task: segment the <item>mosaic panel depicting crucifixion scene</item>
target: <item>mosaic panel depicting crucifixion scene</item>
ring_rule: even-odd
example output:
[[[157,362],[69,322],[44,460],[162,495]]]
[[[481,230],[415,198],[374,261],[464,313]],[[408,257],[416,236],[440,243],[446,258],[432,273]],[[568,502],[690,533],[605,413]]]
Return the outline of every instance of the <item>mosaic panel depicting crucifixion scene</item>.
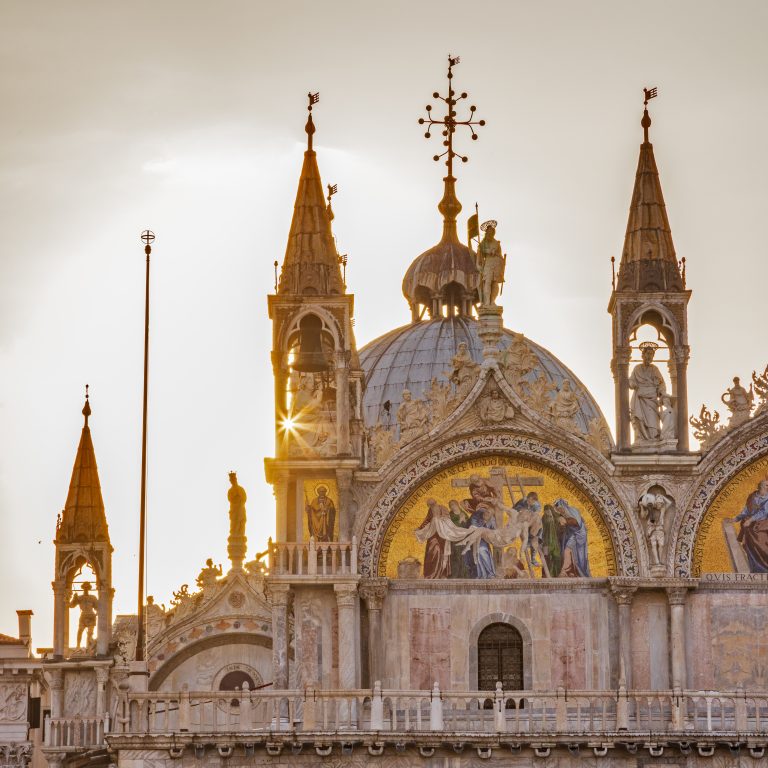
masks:
[[[464,579],[573,577],[601,577],[616,574],[615,557],[608,529],[600,515],[584,493],[560,473],[540,463],[500,456],[492,456],[460,463],[431,477],[413,492],[394,516],[385,534],[378,566],[379,575],[391,578]]]
[[[697,576],[703,573],[768,573],[768,456],[752,463],[741,471],[718,493],[701,522],[694,549],[692,572]]]

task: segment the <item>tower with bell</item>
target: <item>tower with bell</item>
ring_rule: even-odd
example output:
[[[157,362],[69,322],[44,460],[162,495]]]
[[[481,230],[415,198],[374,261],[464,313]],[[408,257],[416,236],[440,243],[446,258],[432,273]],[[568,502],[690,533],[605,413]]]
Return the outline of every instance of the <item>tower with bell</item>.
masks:
[[[278,542],[305,540],[313,535],[307,524],[316,486],[334,486],[338,510],[336,530],[326,533],[332,539],[350,541],[354,515],[350,491],[353,471],[360,465],[363,455],[363,424],[361,414],[363,379],[353,332],[354,297],[346,291],[346,255],[339,255],[331,225],[334,216],[330,202],[337,185],[328,185],[328,195],[325,199],[313,143],[314,131],[313,108],[319,101],[319,93],[308,93],[307,143],[285,255],[278,280],[276,268],[275,293],[268,297],[269,316],[273,323],[272,361],[275,384],[275,458],[266,460],[267,478],[274,485],[277,504],[276,534]]]
[[[650,117],[647,103],[657,95],[657,88],[644,89],[644,111],[641,123],[644,132],[618,274],[614,274],[608,310],[612,317],[613,356],[611,366],[615,384],[616,420],[616,440],[618,453],[686,453],[689,449],[688,435],[687,370],[689,356],[687,312],[691,291],[686,288],[685,259],[677,260],[652,145],[649,140]],[[657,364],[667,362],[671,391],[667,387]],[[656,338],[643,338],[645,332]]]

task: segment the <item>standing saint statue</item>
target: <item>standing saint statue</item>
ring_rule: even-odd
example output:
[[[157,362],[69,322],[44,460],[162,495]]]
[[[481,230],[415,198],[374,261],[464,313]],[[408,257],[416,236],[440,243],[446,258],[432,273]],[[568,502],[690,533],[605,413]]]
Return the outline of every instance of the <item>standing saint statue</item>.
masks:
[[[230,506],[229,510],[230,530],[228,541],[228,554],[234,569],[242,569],[242,564],[245,557],[247,540],[245,535],[246,519],[246,509],[245,505],[247,498],[245,490],[238,484],[236,474],[233,470],[229,474],[230,488],[227,495]]]
[[[98,609],[98,598],[94,595],[90,594],[91,584],[86,581],[81,584],[82,594],[74,594],[69,604],[72,607],[80,607],[80,613],[77,634],[77,648],[80,648],[83,633],[86,632],[86,648],[91,646],[93,639],[93,634],[97,619]]]
[[[496,227],[496,221],[491,220],[482,224],[480,228],[484,233],[484,238],[479,242],[477,257],[480,274],[479,297],[481,305],[486,306],[494,305],[504,280],[505,258],[502,253],[499,241],[495,239]]]
[[[309,533],[316,542],[328,542],[333,541],[336,516],[336,510],[334,502],[328,495],[328,488],[320,484],[316,489],[316,496],[311,502],[305,501]]]
[[[725,393],[721,396],[721,400],[731,412],[728,427],[731,428],[738,426],[749,420],[751,411],[753,406],[754,394],[751,385],[749,391],[744,388],[740,383],[740,377],[734,377],[733,382],[733,386],[727,389]]]
[[[642,362],[633,369],[628,384],[633,393],[630,405],[630,417],[635,433],[635,442],[654,442],[660,440],[660,405],[661,399],[666,393],[666,387],[661,373],[653,361],[654,356],[657,345],[652,342],[644,342],[640,345],[641,349]]]

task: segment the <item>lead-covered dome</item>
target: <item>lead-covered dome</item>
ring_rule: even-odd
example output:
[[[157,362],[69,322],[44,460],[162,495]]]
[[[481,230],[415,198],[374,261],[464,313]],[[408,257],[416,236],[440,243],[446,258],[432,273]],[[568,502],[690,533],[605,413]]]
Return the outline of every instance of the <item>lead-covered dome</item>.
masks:
[[[414,399],[421,398],[430,387],[433,378],[443,381],[448,380],[452,367],[452,358],[457,352],[460,343],[465,342],[474,362],[482,363],[482,343],[478,335],[478,322],[471,318],[457,316],[414,323],[392,330],[366,345],[360,352],[360,358],[366,381],[363,408],[366,425],[370,427],[389,420],[393,423],[405,389],[410,391]],[[524,342],[535,357],[534,367],[525,374],[525,381],[532,382],[540,378],[559,389],[565,379],[569,379],[579,401],[580,409],[574,418],[578,427],[584,435],[590,431],[590,422],[595,419],[608,430],[604,417],[595,401],[586,388],[568,368],[547,350],[505,328],[500,347],[505,350],[514,343]]]

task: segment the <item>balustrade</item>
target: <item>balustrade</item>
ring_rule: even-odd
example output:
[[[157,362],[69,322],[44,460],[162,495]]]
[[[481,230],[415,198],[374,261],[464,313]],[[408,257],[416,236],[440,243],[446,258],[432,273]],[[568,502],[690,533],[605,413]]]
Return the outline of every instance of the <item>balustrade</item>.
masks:
[[[357,573],[357,542],[354,536],[351,542],[315,542],[313,538],[308,542],[287,542],[273,543],[269,555],[269,572],[271,576],[296,576],[329,577],[344,575],[353,575]]]

